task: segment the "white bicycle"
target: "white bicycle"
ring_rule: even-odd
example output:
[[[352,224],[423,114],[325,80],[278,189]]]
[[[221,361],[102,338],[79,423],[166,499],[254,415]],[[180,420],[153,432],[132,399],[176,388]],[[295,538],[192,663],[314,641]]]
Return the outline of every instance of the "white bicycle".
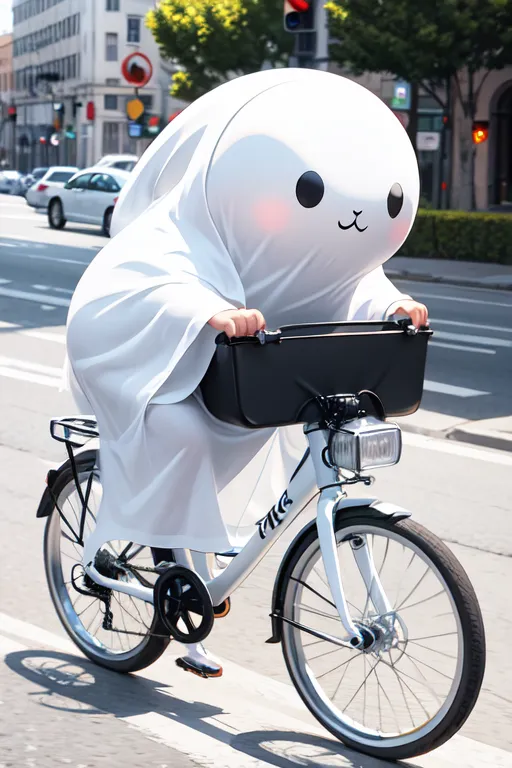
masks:
[[[382,375],[369,393],[309,396],[306,411],[310,413],[304,427],[309,446],[280,500],[256,526],[253,534],[242,549],[206,555],[184,550],[153,550],[132,542],[110,542],[98,551],[94,563],[82,564],[84,542],[94,526],[102,488],[98,447],[90,444],[99,438],[95,420],[81,416],[51,421],[51,435],[66,444],[68,459],[59,469],[50,471],[37,516],[47,518],[43,551],[49,588],[60,621],[77,646],[94,662],[122,673],[144,669],[162,655],[172,638],[185,643],[200,642],[210,634],[215,620],[228,614],[231,596],[278,539],[315,497],[317,501],[317,518],[306,525],[289,546],[277,575],[271,605],[272,643],[281,643],[289,675],[306,706],[325,728],[351,748],[384,759],[408,759],[440,746],[461,728],[476,703],[485,669],[485,637],[480,609],[470,581],[452,552],[434,535],[410,519],[408,511],[373,498],[347,498],[347,485],[372,483],[368,471],[398,463],[401,453],[401,429],[383,420],[381,401],[391,400],[396,382],[382,383]],[[423,380],[426,339],[399,324],[386,323],[375,329],[330,328],[328,334],[284,331],[250,340],[220,340],[212,371],[218,377],[220,364],[227,371],[231,354],[253,355],[260,368],[266,354],[275,362],[285,339],[306,339],[311,351],[316,337],[329,335],[331,344],[352,344],[355,335],[386,347],[385,358],[395,344],[410,358],[419,350],[419,377]],[[204,401],[220,414],[226,408],[211,392]],[[237,407],[243,409],[243,375],[239,374]],[[265,394],[265,376],[258,383],[258,392]],[[302,357],[304,348],[296,347],[292,354]],[[240,423],[239,411],[229,420]]]

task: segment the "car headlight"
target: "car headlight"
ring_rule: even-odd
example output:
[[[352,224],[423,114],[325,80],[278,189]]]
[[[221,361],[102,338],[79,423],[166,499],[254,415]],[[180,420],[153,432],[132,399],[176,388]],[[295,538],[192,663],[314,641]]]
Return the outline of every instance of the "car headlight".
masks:
[[[343,428],[331,434],[329,450],[331,464],[341,469],[359,472],[397,464],[400,459],[402,446],[401,431],[397,424],[383,422],[373,417],[366,417],[346,423]]]

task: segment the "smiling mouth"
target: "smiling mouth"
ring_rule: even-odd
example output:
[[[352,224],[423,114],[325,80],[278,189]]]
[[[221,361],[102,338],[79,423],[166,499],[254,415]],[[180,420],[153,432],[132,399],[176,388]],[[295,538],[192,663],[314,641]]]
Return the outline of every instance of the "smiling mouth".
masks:
[[[353,221],[350,225],[342,225],[340,221],[338,221],[338,225],[340,229],[344,230],[348,230],[355,226],[357,231],[361,233],[365,231],[369,227],[360,228],[357,223],[358,216],[362,213],[362,211],[356,212],[358,211],[353,211],[355,217]]]

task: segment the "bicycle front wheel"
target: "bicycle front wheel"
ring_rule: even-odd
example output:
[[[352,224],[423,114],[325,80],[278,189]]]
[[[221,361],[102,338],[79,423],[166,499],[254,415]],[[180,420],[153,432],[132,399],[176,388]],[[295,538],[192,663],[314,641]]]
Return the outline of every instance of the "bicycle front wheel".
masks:
[[[289,674],[304,703],[323,726],[349,747],[379,758],[391,760],[408,759],[440,746],[459,730],[473,709],[481,687],[485,665],[485,638],[482,617],[474,590],[465,572],[450,550],[435,536],[411,520],[382,520],[362,511],[360,516],[344,520],[342,515],[337,516],[335,527],[343,586],[353,620],[371,633],[375,640],[365,651],[341,647],[287,623],[287,619],[318,632],[337,637],[345,635],[328,587],[316,529],[297,547],[287,572],[283,608],[283,651]],[[355,549],[367,547],[392,610],[383,616],[376,612],[356,562]]]

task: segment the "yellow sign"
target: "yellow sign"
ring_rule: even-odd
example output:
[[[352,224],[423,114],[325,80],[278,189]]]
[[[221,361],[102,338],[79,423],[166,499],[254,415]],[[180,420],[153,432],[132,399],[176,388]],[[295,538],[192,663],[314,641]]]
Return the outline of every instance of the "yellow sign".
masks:
[[[137,120],[144,112],[144,105],[142,101],[138,98],[134,98],[127,102],[126,108],[127,116],[132,120]]]

